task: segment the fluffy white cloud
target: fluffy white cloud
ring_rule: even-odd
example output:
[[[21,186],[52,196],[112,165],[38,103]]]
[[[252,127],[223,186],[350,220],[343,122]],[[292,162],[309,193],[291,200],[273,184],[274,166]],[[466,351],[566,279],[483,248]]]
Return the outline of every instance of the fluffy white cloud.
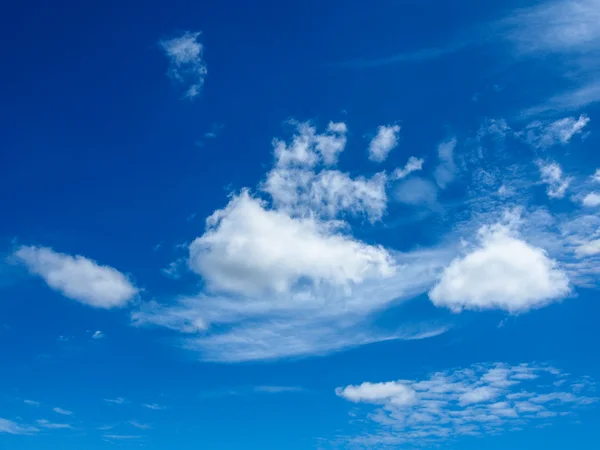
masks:
[[[454,159],[454,153],[457,143],[456,137],[440,143],[438,149],[438,154],[440,162],[434,174],[438,186],[443,189],[455,179],[457,168]]]
[[[100,265],[94,261],[78,255],[74,256],[56,252],[46,247],[23,246],[14,253],[16,260],[24,264],[32,274],[38,275],[46,282],[49,287],[58,291],[67,297],[93,307],[106,309],[123,306],[137,294],[138,290],[122,273],[111,267]]]
[[[413,405],[417,400],[417,394],[413,389],[400,382],[392,382],[374,383],[366,382],[356,386],[351,385],[343,388],[337,388],[335,393],[339,396],[356,403],[360,402],[377,403],[390,403],[396,405]]]
[[[399,168],[395,169],[391,176],[391,180],[399,180],[405,178],[413,172],[422,170],[423,165],[425,160],[411,156],[408,161],[404,168]]]
[[[92,339],[97,340],[103,339],[105,337],[104,333],[99,330],[96,330],[92,336]]]
[[[562,168],[556,163],[544,163],[538,160],[537,162],[540,172],[542,182],[547,184],[547,195],[551,198],[563,198],[567,189],[572,181],[572,178],[563,176]]]
[[[554,121],[555,122],[546,123],[539,121],[535,121],[528,125],[524,131],[518,134],[527,142],[534,147],[540,149],[545,149],[557,145],[565,145],[569,143],[573,136],[581,133],[584,128],[589,122],[589,117],[582,115],[578,118],[572,117],[568,117]]]
[[[589,207],[596,207],[600,205],[600,194],[596,193],[597,192],[593,192],[588,194],[583,198],[582,203],[584,206]]]
[[[335,389],[337,395],[355,403],[370,403],[378,405],[375,409],[369,408],[366,420],[378,430],[375,434],[363,434],[351,439],[348,444],[368,448],[397,448],[403,445],[433,446],[460,436],[493,434],[530,424],[542,424],[552,418],[573,414],[575,409],[596,402],[596,398],[585,395],[593,390],[593,383],[589,380],[581,386],[567,375],[552,367],[527,364],[513,366],[497,363],[476,365],[463,369],[435,373],[421,380],[407,380],[382,383],[364,383]],[[561,380],[561,390],[554,390],[552,384]],[[362,419],[356,423],[365,423]]]
[[[189,263],[191,269],[202,276],[213,289],[245,295],[288,292],[299,283],[309,283],[317,285],[324,283],[344,287],[373,278],[390,277],[394,272],[393,261],[388,253],[382,248],[364,244],[340,233],[332,224],[319,222],[311,218],[294,219],[281,212],[267,209],[258,199],[252,197],[246,191],[233,198],[225,209],[217,211],[207,219],[207,231],[191,243]]]
[[[479,232],[480,244],[464,256],[456,258],[444,271],[438,284],[429,292],[429,296],[435,305],[447,307],[455,311],[466,309],[502,309],[514,313],[522,312],[532,309],[539,308],[568,295],[570,291],[569,281],[565,272],[541,249],[533,246],[515,236],[507,225],[497,225],[490,227],[483,227]]]
[[[33,434],[39,431],[37,428],[31,426],[19,424],[13,421],[4,418],[0,418],[0,434],[3,433],[17,435],[28,435]]]
[[[203,46],[198,40],[201,32],[186,32],[179,36],[171,39],[163,40],[159,43],[169,60],[169,68],[168,73],[170,77],[179,82],[188,85],[185,96],[189,98],[194,98],[199,94],[204,82],[207,73],[207,69],[203,57]]]
[[[600,183],[600,169],[597,169],[592,177],[592,180],[597,183]]]
[[[387,157],[390,151],[394,149],[398,144],[398,138],[401,128],[399,125],[389,125],[387,126],[380,126],[376,135],[371,141],[369,145],[369,159],[376,162],[383,162]]]
[[[73,414],[73,412],[59,407],[55,407],[54,409],[53,407],[53,411],[58,414],[63,415],[69,416]]]
[[[577,257],[581,258],[595,255],[600,254],[600,239],[594,239],[579,245],[575,248],[575,252]]]

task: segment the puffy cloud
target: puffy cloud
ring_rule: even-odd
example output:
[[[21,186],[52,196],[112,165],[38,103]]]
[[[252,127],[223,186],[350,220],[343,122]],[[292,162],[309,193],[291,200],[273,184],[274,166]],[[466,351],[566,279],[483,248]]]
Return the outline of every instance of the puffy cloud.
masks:
[[[600,254],[600,239],[595,239],[581,244],[576,247],[575,252],[577,257],[581,258],[595,255]]]
[[[498,363],[474,365],[466,368],[435,373],[420,380],[408,380],[377,383],[365,383],[335,389],[337,395],[354,403],[370,403],[378,406],[369,408],[366,420],[376,426],[376,434],[361,434],[348,440],[352,444],[369,448],[409,446],[416,444],[433,446],[460,436],[494,434],[520,426],[542,424],[552,418],[572,414],[576,408],[594,403],[598,399],[584,395],[592,390],[589,383],[583,388],[576,388],[576,383],[567,375],[552,367],[528,364],[512,365]],[[553,381],[565,381],[560,390],[553,390]]]
[[[569,143],[573,136],[581,133],[584,128],[589,122],[589,118],[582,114],[579,118],[571,117],[567,117],[550,123],[546,123],[539,121],[535,121],[528,125],[519,135],[527,142],[534,147],[540,149],[545,149],[557,145],[565,145]]]
[[[103,339],[105,336],[103,332],[99,330],[96,330],[92,336],[92,339],[97,340]]]
[[[100,265],[94,261],[79,255],[73,256],[56,252],[50,248],[45,247],[23,246],[14,253],[16,260],[24,264],[32,274],[40,276],[47,284],[51,288],[60,292],[64,296],[93,307],[106,309],[125,306],[139,291],[122,273],[111,267]]]
[[[569,280],[565,272],[559,268],[556,262],[548,256],[544,250],[533,246],[515,236],[507,225],[499,224],[491,227],[483,227],[479,232],[480,244],[464,256],[455,258],[444,271],[438,284],[429,292],[429,296],[435,305],[447,307],[455,311],[466,309],[502,309],[514,313],[522,312],[541,307],[567,296],[570,292]]]
[[[335,393],[339,396],[356,403],[360,402],[377,403],[391,403],[395,405],[413,405],[417,400],[417,394],[412,388],[408,387],[400,382],[395,382],[373,383],[366,382],[356,386],[351,385],[343,388],[337,388]]]
[[[199,94],[204,82],[207,72],[206,64],[203,59],[203,46],[198,40],[201,32],[191,32],[187,31],[180,36],[170,39],[163,40],[159,42],[160,46],[169,60],[169,67],[168,72],[169,76],[178,82],[187,85],[186,97],[193,98]]]
[[[369,159],[376,162],[384,162],[390,151],[394,149],[398,144],[398,136],[401,129],[400,125],[389,125],[387,126],[380,126],[376,135],[371,141],[369,145]]]
[[[281,212],[267,209],[258,199],[253,198],[245,191],[233,198],[225,209],[217,211],[207,219],[207,231],[190,245],[189,265],[192,270],[201,275],[214,290],[243,294],[286,293],[299,283],[311,283],[317,285],[324,283],[343,287],[362,282],[370,278],[388,277],[394,273],[393,260],[383,248],[370,246],[343,235],[330,224],[319,222],[311,218],[294,219]]]
[[[562,168],[556,163],[544,163],[540,161],[537,162],[540,172],[542,182],[547,184],[547,195],[551,198],[563,198],[567,189],[572,181],[572,178],[563,176]]]
[[[597,169],[592,177],[592,180],[595,182],[600,183],[600,169]]]
[[[582,203],[584,206],[589,207],[596,207],[600,205],[600,194],[596,193],[597,192],[593,192],[588,194],[583,198]]]
[[[413,172],[422,170],[423,165],[425,160],[411,156],[408,161],[404,168],[399,168],[395,169],[391,176],[391,180],[399,180],[405,178]]]
[[[438,154],[440,162],[435,172],[435,179],[439,187],[443,189],[455,179],[457,168],[454,159],[454,153],[457,143],[456,137],[440,143],[438,149]]]
[[[0,434],[3,433],[17,435],[28,435],[36,433],[39,431],[37,428],[31,426],[19,424],[13,421],[6,419],[0,418]]]

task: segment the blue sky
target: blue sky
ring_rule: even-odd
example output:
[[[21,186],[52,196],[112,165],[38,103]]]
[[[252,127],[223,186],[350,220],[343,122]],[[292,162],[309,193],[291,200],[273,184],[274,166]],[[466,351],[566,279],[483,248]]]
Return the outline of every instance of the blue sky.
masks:
[[[260,2],[74,2],[13,4],[0,17],[4,70],[0,72],[0,211],[0,358],[0,447],[14,450],[135,448],[162,449],[354,449],[439,448],[456,449],[595,449],[600,441],[597,381],[600,377],[597,322],[600,249],[600,167],[598,122],[600,115],[600,0],[509,1],[501,2],[380,1],[373,5],[358,1],[305,2],[301,5]]]

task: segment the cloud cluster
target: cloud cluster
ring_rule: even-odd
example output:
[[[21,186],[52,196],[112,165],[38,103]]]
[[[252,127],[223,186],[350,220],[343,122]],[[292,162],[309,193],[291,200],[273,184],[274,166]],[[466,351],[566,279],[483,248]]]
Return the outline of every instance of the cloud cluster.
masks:
[[[354,403],[372,404],[368,417],[376,427],[376,432],[362,435],[351,439],[353,444],[367,448],[395,448],[399,445],[422,444],[434,445],[461,436],[480,436],[524,427],[530,424],[540,424],[553,418],[572,415],[575,409],[595,403],[598,399],[588,394],[593,391],[594,383],[587,378],[575,379],[553,367],[528,364],[512,365],[497,363],[475,365],[464,369],[439,372],[421,380],[405,380],[377,383],[365,383],[335,389],[337,395]]]
[[[552,162],[545,163],[541,161],[537,161],[540,172],[542,182],[547,185],[547,193],[550,198],[563,198],[572,180],[572,177],[565,177],[561,167],[558,163]]]
[[[525,141],[535,148],[540,149],[547,149],[556,145],[567,145],[575,135],[580,134],[590,120],[586,115],[582,115],[578,118],[572,117],[566,117],[549,123],[545,123],[541,121],[535,121],[531,123],[522,131],[519,134]]]
[[[191,32],[187,31],[180,36],[160,41],[160,46],[169,60],[169,66],[168,73],[170,77],[180,83],[187,85],[185,97],[190,98],[194,98],[199,94],[204,83],[207,72],[207,68],[203,58],[203,45],[199,41],[200,32]]]
[[[94,261],[79,255],[73,256],[56,252],[50,248],[45,247],[23,246],[14,253],[16,260],[25,265],[31,273],[40,276],[49,287],[69,298],[93,307],[106,309],[125,306],[138,292],[138,290],[126,276],[112,267],[100,265]]]

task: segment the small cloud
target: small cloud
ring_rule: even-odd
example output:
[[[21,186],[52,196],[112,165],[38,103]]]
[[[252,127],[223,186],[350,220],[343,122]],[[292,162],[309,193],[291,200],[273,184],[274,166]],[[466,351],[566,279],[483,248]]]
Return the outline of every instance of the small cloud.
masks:
[[[538,160],[537,164],[539,168],[542,182],[547,185],[547,195],[551,198],[563,198],[567,189],[572,181],[572,177],[564,177],[561,166],[557,163],[553,162],[549,163],[544,163]]]
[[[26,404],[30,406],[34,406],[38,407],[40,406],[40,402],[35,401],[26,399],[26,400],[22,401]]]
[[[422,170],[423,165],[425,160],[411,156],[406,164],[403,168],[398,168],[393,172],[391,176],[391,180],[399,180],[405,178],[413,172]]]
[[[22,425],[10,420],[0,418],[0,434],[7,433],[5,434],[22,435],[30,435],[35,433],[40,430],[36,428],[31,426],[26,425]]]
[[[401,129],[400,125],[390,125],[386,126],[379,126],[377,134],[371,141],[369,147],[369,159],[376,162],[383,162],[387,157],[390,151],[394,149],[398,144],[398,136]]]
[[[537,121],[531,123],[521,132],[516,134],[523,139],[533,147],[542,150],[558,145],[567,145],[575,135],[580,134],[584,128],[589,122],[589,117],[582,115],[578,118],[572,117],[568,117],[548,123]]]
[[[97,340],[99,340],[105,338],[105,336],[102,331],[98,330],[97,332],[96,330],[92,336],[92,339]]]
[[[100,265],[94,261],[79,255],[73,256],[56,252],[49,247],[22,246],[13,255],[16,260],[26,266],[31,274],[40,276],[50,288],[59,292],[66,297],[96,308],[108,309],[125,306],[139,291],[129,280],[126,276],[112,267]]]
[[[583,198],[582,203],[584,206],[589,207],[596,207],[600,205],[600,194],[596,193],[597,192],[593,192],[588,194]]]
[[[56,407],[52,410],[56,413],[62,415],[69,416],[73,414],[71,411],[63,409],[59,407]]]
[[[168,73],[171,78],[179,83],[188,85],[185,97],[192,99],[199,94],[203,85],[207,72],[207,68],[203,58],[204,46],[198,40],[201,32],[191,32],[187,31],[180,36],[170,39],[160,41],[160,45],[169,60],[169,66]]]
[[[104,399],[105,402],[111,404],[122,405],[128,402],[127,401],[127,400],[121,397],[118,397],[114,399]]]
[[[140,423],[134,420],[131,420],[127,422],[132,426],[139,429],[150,429],[151,427],[150,425],[146,424]]]
[[[47,429],[73,429],[73,428],[70,424],[60,423],[54,423],[49,421],[45,419],[41,419],[36,422],[39,426],[40,426]]]
[[[294,386],[255,386],[253,390],[258,393],[265,393],[269,394],[284,393],[301,392],[304,390],[302,387]]]
[[[151,404],[143,404],[142,406],[148,409],[153,410],[162,410],[166,409],[166,407],[158,404],[153,403]]]
[[[110,440],[130,440],[141,439],[142,436],[136,435],[126,435],[110,434],[107,434],[103,435],[104,438]]]
[[[457,138],[452,138],[439,144],[438,149],[438,154],[440,162],[434,173],[437,184],[441,189],[445,189],[455,178],[457,170],[454,160],[454,153],[457,143]]]

